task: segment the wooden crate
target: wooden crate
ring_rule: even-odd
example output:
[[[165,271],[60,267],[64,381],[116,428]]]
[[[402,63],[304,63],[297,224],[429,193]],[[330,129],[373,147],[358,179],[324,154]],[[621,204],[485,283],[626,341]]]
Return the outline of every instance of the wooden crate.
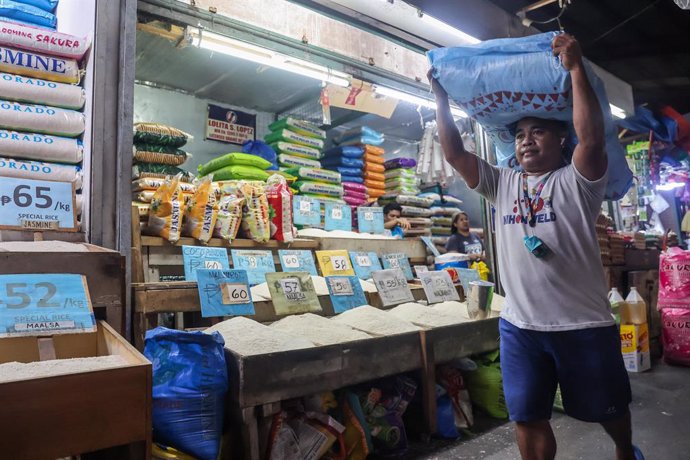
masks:
[[[42,460],[60,458],[130,444],[129,458],[150,458],[151,446],[151,418],[152,376],[151,363],[104,322],[99,320],[96,333],[53,335],[55,351],[57,359],[97,356],[118,355],[127,360],[127,365],[116,368],[11,382],[0,384],[0,450],[4,459]],[[38,337],[0,338],[0,362],[30,362],[39,360]]]

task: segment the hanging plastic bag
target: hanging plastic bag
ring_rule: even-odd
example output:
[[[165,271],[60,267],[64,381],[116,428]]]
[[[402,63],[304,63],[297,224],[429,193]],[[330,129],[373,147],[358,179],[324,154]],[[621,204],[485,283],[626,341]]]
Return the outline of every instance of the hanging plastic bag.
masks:
[[[223,429],[225,395],[228,389],[228,378],[224,352],[224,341],[220,333],[186,332],[159,327],[146,332],[144,355],[153,363],[153,403],[152,412],[154,440],[173,447],[189,454],[201,460],[217,460]]]
[[[488,266],[482,261],[474,261],[470,266],[471,269],[474,269],[478,271],[481,280],[488,281],[488,276],[490,272]]]
[[[558,58],[553,56],[551,42],[558,33],[550,32],[519,38],[488,40],[475,45],[451,48],[434,49],[427,53],[435,77],[453,100],[484,128],[496,146],[499,165],[509,167],[517,167],[514,152],[514,124],[526,116],[560,120],[569,123],[572,141],[576,142],[572,121],[572,86],[569,73],[562,66]],[[618,199],[626,193],[632,182],[632,174],[627,164],[623,148],[618,141],[616,128],[612,118],[603,82],[597,77],[586,61],[585,69],[604,113],[609,172],[606,199]]]

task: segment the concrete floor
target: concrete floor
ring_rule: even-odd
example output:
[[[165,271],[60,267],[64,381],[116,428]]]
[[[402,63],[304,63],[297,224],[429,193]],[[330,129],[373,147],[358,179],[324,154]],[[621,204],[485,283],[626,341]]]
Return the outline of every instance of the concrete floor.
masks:
[[[634,400],[632,406],[634,442],[640,447],[648,460],[690,460],[690,368],[673,367],[657,362],[651,371],[640,374],[630,374]],[[451,444],[434,442],[425,446],[414,446],[406,459],[453,460],[520,460],[511,424],[503,423],[495,425],[472,439]],[[600,426],[580,422],[555,412],[552,422],[559,447],[557,460],[584,460],[615,459],[613,444]]]

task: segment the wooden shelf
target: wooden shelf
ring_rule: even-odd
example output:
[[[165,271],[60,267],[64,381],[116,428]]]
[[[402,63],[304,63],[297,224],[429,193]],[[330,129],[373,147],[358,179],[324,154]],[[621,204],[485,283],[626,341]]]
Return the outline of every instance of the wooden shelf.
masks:
[[[297,239],[290,243],[285,243],[274,240],[270,240],[265,243],[260,243],[247,239],[238,239],[234,240],[230,243],[224,240],[217,238],[212,238],[208,243],[208,247],[225,247],[233,249],[318,249],[318,241],[307,239]],[[141,235],[141,247],[171,247],[187,245],[198,246],[202,246],[197,240],[187,237],[180,238],[178,242],[174,244],[160,237]]]

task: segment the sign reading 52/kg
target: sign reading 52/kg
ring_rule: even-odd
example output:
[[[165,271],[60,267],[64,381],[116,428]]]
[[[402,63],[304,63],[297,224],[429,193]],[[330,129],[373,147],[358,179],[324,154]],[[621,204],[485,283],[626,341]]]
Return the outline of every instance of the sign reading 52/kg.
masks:
[[[75,193],[73,184],[68,182],[62,182],[42,181],[12,178],[0,178],[0,229],[22,229],[39,231],[43,230],[78,231],[75,204]]]

